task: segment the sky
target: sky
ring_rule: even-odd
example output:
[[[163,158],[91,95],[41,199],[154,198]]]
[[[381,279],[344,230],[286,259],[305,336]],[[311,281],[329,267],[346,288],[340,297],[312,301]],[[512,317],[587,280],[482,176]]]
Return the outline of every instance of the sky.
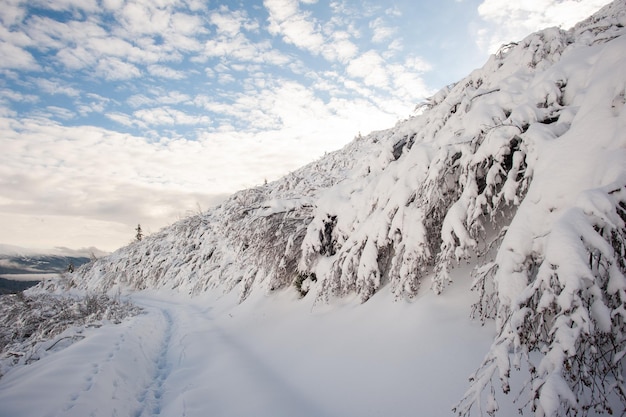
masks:
[[[0,244],[42,249],[56,247],[96,247],[109,252],[132,241],[138,223],[147,235],[181,218],[216,205],[233,192],[272,181],[349,143],[355,136],[390,127],[411,115],[418,103],[479,67],[504,43],[519,40],[531,32],[550,26],[568,28],[610,2],[603,0],[408,0],[386,1],[323,0],[257,0],[235,1],[157,0],[0,0]]]

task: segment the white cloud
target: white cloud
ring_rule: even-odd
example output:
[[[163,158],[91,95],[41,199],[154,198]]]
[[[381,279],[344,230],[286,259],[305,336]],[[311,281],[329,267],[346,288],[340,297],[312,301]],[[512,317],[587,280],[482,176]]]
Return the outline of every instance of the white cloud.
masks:
[[[424,97],[433,93],[432,89],[429,89],[422,78],[416,72],[407,71],[405,66],[401,65],[395,65],[390,68],[393,75],[393,83],[397,96],[405,99],[406,100],[413,100],[417,97]]]
[[[102,0],[102,4],[105,8],[106,9],[110,11],[120,10],[124,4],[124,0]]]
[[[389,77],[384,67],[385,63],[382,57],[375,50],[371,50],[364,53],[355,59],[351,60],[346,70],[350,76],[361,78],[366,85],[382,88],[387,87],[389,83]]]
[[[130,127],[137,125],[139,123],[128,115],[128,114],[117,112],[110,112],[105,114],[106,117],[113,121],[125,126]],[[142,122],[140,126],[148,128]]]
[[[221,98],[215,98],[204,95],[198,95],[194,100],[196,105],[216,114],[233,118],[240,124],[246,125],[242,132],[258,132],[262,130],[276,130],[284,128],[294,128],[299,126],[304,130],[303,126],[311,121],[330,117],[323,101],[315,95],[315,91],[298,82],[287,80],[268,80],[264,83],[259,83],[260,88],[230,95],[228,104],[224,103]]]
[[[225,85],[229,84],[234,83],[236,82],[236,78],[231,74],[227,73],[219,73],[218,76],[218,83],[221,85]]]
[[[98,39],[107,36],[107,32],[96,22],[90,19],[82,21],[76,20],[72,20],[65,22],[60,21],[44,16],[32,16],[27,21],[23,29],[25,34],[29,36],[32,40],[32,45],[42,50],[49,50],[47,49],[60,50],[67,47],[83,45],[92,39]]]
[[[171,125],[187,125],[210,124],[210,118],[206,116],[189,115],[179,110],[168,107],[159,107],[161,108],[144,109],[136,111],[132,114],[135,118],[142,121],[148,126]]]
[[[75,10],[81,10],[89,12],[93,12],[98,10],[98,5],[96,0],[56,0],[52,2],[46,0],[30,0],[36,4],[38,3],[52,10],[58,11]]]
[[[164,35],[164,45],[153,45],[147,49],[152,50],[158,59],[164,61],[180,61],[184,53],[193,53],[203,51],[203,46],[199,39],[191,36],[187,36],[174,32],[169,32]]]
[[[316,22],[310,18],[309,14],[299,10],[297,0],[264,0],[264,4],[269,14],[269,32],[275,35],[281,35],[283,40],[287,43],[292,44],[299,48],[306,50],[315,54],[319,54],[324,43],[324,39]]]
[[[95,17],[84,21],[75,21],[61,22],[45,17],[36,16],[28,20],[28,24],[24,30],[32,40],[32,46],[46,52],[51,50],[56,52],[55,59],[70,70],[77,70],[94,67],[99,61],[109,58],[115,58],[134,63],[152,63],[165,58],[167,54],[152,47],[140,47],[122,38],[118,34],[114,35],[101,26]],[[133,40],[138,41],[139,37]]]
[[[96,94],[86,94],[88,101],[87,103],[83,102],[79,102],[76,107],[78,112],[81,116],[85,116],[91,113],[104,113],[106,109],[107,104],[111,102],[111,100],[107,98],[100,96]]]
[[[147,106],[168,105],[193,104],[193,98],[189,95],[175,90],[169,91],[158,88],[147,90],[145,94],[136,94],[128,98],[127,102],[130,106],[135,108]]]
[[[0,102],[4,102],[8,100],[23,103],[35,103],[39,101],[39,96],[31,94],[25,94],[12,90],[4,88],[0,90]]]
[[[4,131],[0,156],[0,195],[7,197],[0,202],[0,228],[4,233],[15,230],[16,225],[31,227],[21,235],[30,239],[37,233],[40,243],[54,241],[54,245],[85,246],[96,244],[109,250],[128,242],[119,240],[126,227],[132,233],[132,226],[139,221],[146,228],[154,230],[195,209],[198,203],[204,208],[237,189],[262,183],[263,178],[273,179],[299,166],[321,151],[317,144],[304,147],[287,139],[303,135],[298,129],[282,132],[277,131],[252,137],[244,133],[206,135],[198,141],[152,141],[95,127],[67,127],[36,119],[14,121],[0,118],[0,125]],[[310,105],[303,102],[307,97],[298,86],[287,85],[276,95],[300,94],[299,108]],[[344,127],[330,122],[321,140],[332,140],[331,132],[343,132]],[[284,99],[284,107],[278,111],[287,118],[302,116],[288,108]],[[317,134],[321,126],[311,119],[308,124]],[[88,226],[88,230],[78,231],[76,225]],[[110,227],[115,230],[115,234],[108,235]],[[107,239],[101,238],[104,228]],[[32,228],[38,218],[38,228]],[[72,224],[62,227],[64,221]]]
[[[136,35],[165,33],[168,27],[170,15],[168,10],[159,8],[154,5],[145,4],[140,2],[128,2],[121,11],[121,20],[124,27],[128,32]]]
[[[334,31],[329,41],[323,46],[322,51],[323,56],[329,61],[339,61],[343,63],[346,63],[358,53],[358,48],[350,39],[351,35],[347,32],[343,31]]]
[[[186,73],[182,71],[175,70],[169,67],[160,65],[151,65],[147,67],[148,72],[152,75],[162,78],[177,80],[186,78]]]
[[[94,54],[96,56],[118,57],[124,59],[135,62],[156,61],[157,57],[147,54],[146,51],[133,45],[127,41],[117,37],[105,36],[107,37],[97,37],[89,39],[85,44]]]
[[[404,49],[404,45],[402,40],[400,39],[393,39],[392,41],[388,43],[387,47],[387,51],[384,54],[384,56],[391,56],[395,55],[399,52],[400,52]]]
[[[200,16],[178,12],[171,15],[170,20],[170,24],[172,32],[176,34],[183,35],[192,35],[205,32],[204,25],[203,21]]]
[[[403,67],[407,70],[414,72],[422,73],[433,70],[433,68],[431,64],[420,57],[410,56],[405,59]]]
[[[220,12],[214,12],[209,17],[209,22],[215,26],[218,34],[230,37],[237,35],[245,23],[247,19],[242,12],[227,12],[224,11]]]
[[[0,184],[1,194],[13,202],[9,208],[4,201],[4,210],[27,207],[22,213],[40,213],[39,205],[48,214],[96,213],[99,219],[113,220],[127,217],[119,211],[109,212],[107,208],[114,204],[126,207],[132,206],[134,200],[154,201],[155,196],[149,193],[158,190],[180,197],[185,192],[191,194],[203,192],[206,185],[207,173],[197,176],[199,171],[206,171],[207,153],[195,142],[178,140],[175,144],[153,143],[145,139],[89,126],[77,127],[67,127],[35,119],[29,119],[17,124],[11,122],[2,140],[3,152],[0,156]],[[0,125],[6,126],[7,119],[0,121]],[[133,196],[135,190],[145,190]],[[178,206],[173,199],[168,204]],[[161,195],[157,198],[168,198]]]
[[[154,103],[163,104],[169,104],[169,105],[185,103],[190,103],[192,99],[189,95],[175,90],[169,91],[156,90],[152,92],[155,94]]]
[[[0,19],[5,27],[9,27],[22,21],[26,15],[26,11],[22,4],[22,0],[4,0],[1,8],[0,9]]]
[[[145,105],[150,105],[156,102],[152,99],[143,94],[135,94],[127,99],[126,101],[131,107],[136,108],[141,107]]]
[[[68,70],[78,70],[91,67],[97,62],[97,58],[90,52],[81,46],[77,46],[76,48],[72,48],[62,49],[57,53],[56,57],[60,63],[62,63]]]
[[[382,17],[378,17],[369,24],[369,26],[373,33],[372,40],[375,43],[382,43],[386,41],[395,35],[397,31],[397,29],[387,25]]]
[[[17,46],[7,42],[0,41],[0,68],[36,71],[40,69],[40,68],[33,56],[27,51]]]
[[[394,6],[385,10],[385,14],[389,16],[395,17],[397,18],[402,16],[402,12],[401,11],[397,6]]]
[[[77,97],[80,95],[80,91],[75,88],[65,84],[65,82],[61,80],[53,80],[40,78],[33,80],[40,90],[46,93],[53,95],[65,95],[69,97]]]
[[[76,116],[75,112],[66,108],[61,107],[57,106],[47,106],[46,111],[50,114],[45,116],[48,117],[54,117],[66,120],[72,119]]]
[[[244,61],[253,61],[259,54],[260,49],[259,46],[253,44],[242,34],[237,34],[231,38],[220,38],[208,40],[205,45],[205,56],[210,57],[222,57],[227,56]]]
[[[108,80],[126,80],[140,76],[141,72],[137,67],[130,63],[121,61],[120,59],[114,58],[102,58],[96,67],[96,72],[101,76]]]
[[[281,23],[279,22],[285,21],[298,14],[298,0],[264,0],[264,5],[268,11],[270,15],[269,19],[276,23]]]
[[[252,42],[242,33],[238,33],[231,37],[220,36],[216,38],[210,39],[205,42],[203,54],[193,60],[203,62],[209,58],[228,58],[233,60],[245,62],[264,63],[272,65],[284,65],[290,62],[291,58],[277,50],[273,49],[269,41]],[[212,71],[208,67],[205,72]],[[230,61],[221,61],[225,63]]]
[[[479,47],[493,53],[503,44],[519,40],[533,32],[547,27],[558,26],[568,29],[579,21],[587,17],[609,2],[605,0],[551,0],[516,2],[505,0],[484,0],[478,8],[478,13],[490,26],[486,28],[482,28],[477,31]]]

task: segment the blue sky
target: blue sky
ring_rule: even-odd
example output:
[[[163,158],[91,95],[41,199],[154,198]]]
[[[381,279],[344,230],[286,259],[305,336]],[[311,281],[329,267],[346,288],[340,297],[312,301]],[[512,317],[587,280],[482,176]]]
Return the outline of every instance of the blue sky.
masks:
[[[417,103],[480,65],[501,45],[544,27],[558,25],[567,28],[609,2],[601,0],[551,0],[519,2],[504,0],[400,0],[396,1],[304,0],[203,1],[194,0],[0,0],[0,220],[0,243],[31,247],[98,247],[109,251],[129,242],[138,222],[150,233],[190,213],[211,206],[234,191],[273,180],[345,144],[358,134],[389,127],[409,116]]]

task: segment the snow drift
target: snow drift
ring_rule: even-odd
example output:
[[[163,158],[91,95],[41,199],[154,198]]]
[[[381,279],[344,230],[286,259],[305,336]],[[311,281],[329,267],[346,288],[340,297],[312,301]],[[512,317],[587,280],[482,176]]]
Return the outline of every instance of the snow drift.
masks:
[[[474,262],[473,287],[479,296],[472,312],[477,319],[494,319],[498,334],[456,412],[468,415],[474,406],[488,413],[497,412],[496,389],[508,394],[512,371],[525,370],[529,382],[518,387],[520,408],[533,410],[537,416],[611,411],[626,404],[623,375],[626,346],[626,164],[626,0],[617,0],[568,31],[550,27],[504,47],[482,67],[454,85],[448,86],[416,108],[416,115],[392,128],[355,139],[351,144],[273,183],[236,193],[220,206],[184,220],[79,269],[67,285],[88,290],[174,289],[191,295],[213,290],[237,291],[243,301],[254,291],[274,291],[293,286],[303,295],[324,302],[353,293],[365,302],[385,286],[398,298],[413,298],[424,285],[441,294],[452,280],[450,272],[460,261]]]

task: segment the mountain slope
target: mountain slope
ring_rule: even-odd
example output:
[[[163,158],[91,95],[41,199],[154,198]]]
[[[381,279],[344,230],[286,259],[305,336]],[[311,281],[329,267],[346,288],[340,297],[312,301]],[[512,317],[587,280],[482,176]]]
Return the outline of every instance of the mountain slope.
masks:
[[[437,264],[436,290],[445,288],[445,268],[451,259],[470,255],[475,251],[481,229],[495,215],[512,218],[524,196],[536,166],[547,148],[580,148],[566,133],[583,118],[596,118],[602,108],[616,123],[622,120],[623,78],[620,74],[601,74],[603,67],[618,69],[618,62],[603,65],[602,53],[621,59],[619,15],[620,3],[568,32],[552,29],[536,33],[494,55],[487,64],[455,85],[447,87],[423,104],[424,112],[392,128],[357,139],[347,147],[266,186],[241,191],[216,208],[181,221],[139,243],[135,243],[81,271],[81,285],[107,289],[120,282],[133,288],[176,287],[193,294],[221,285],[240,290],[243,299],[255,285],[274,290],[291,284],[297,276],[296,264],[303,273],[316,273],[324,292],[340,295],[356,290],[365,300],[387,281],[397,288],[398,294],[414,295],[420,280]],[[550,165],[555,175],[588,177],[580,167],[597,166],[589,160],[573,168],[573,164]],[[620,149],[620,140],[602,132],[609,149]],[[603,92],[594,95],[588,86],[605,77]],[[586,148],[604,148],[602,143],[580,140]],[[578,189],[563,190],[571,197],[584,188],[582,183]],[[331,258],[330,271],[318,265]],[[381,260],[377,266],[371,257]]]
[[[350,145],[273,183],[240,192],[215,209],[193,216],[82,268],[70,277],[69,285],[91,290],[173,288],[193,295],[215,288],[238,291],[243,301],[252,291],[281,289],[291,285],[321,301],[354,293],[364,302],[386,285],[398,297],[414,297],[425,281],[439,294],[450,284],[450,272],[460,260],[475,262],[474,287],[480,296],[473,313],[483,320],[494,318],[499,333],[458,409],[459,414],[468,414],[474,404],[487,404],[487,411],[495,411],[494,384],[509,393],[511,371],[526,368],[531,382],[518,388],[524,392],[522,404],[540,415],[560,415],[569,411],[607,410],[615,404],[626,404],[623,370],[626,347],[626,133],[626,29],[626,0],[617,0],[571,30],[547,29],[501,49],[483,67],[424,102],[417,115],[388,130],[357,138]]]

